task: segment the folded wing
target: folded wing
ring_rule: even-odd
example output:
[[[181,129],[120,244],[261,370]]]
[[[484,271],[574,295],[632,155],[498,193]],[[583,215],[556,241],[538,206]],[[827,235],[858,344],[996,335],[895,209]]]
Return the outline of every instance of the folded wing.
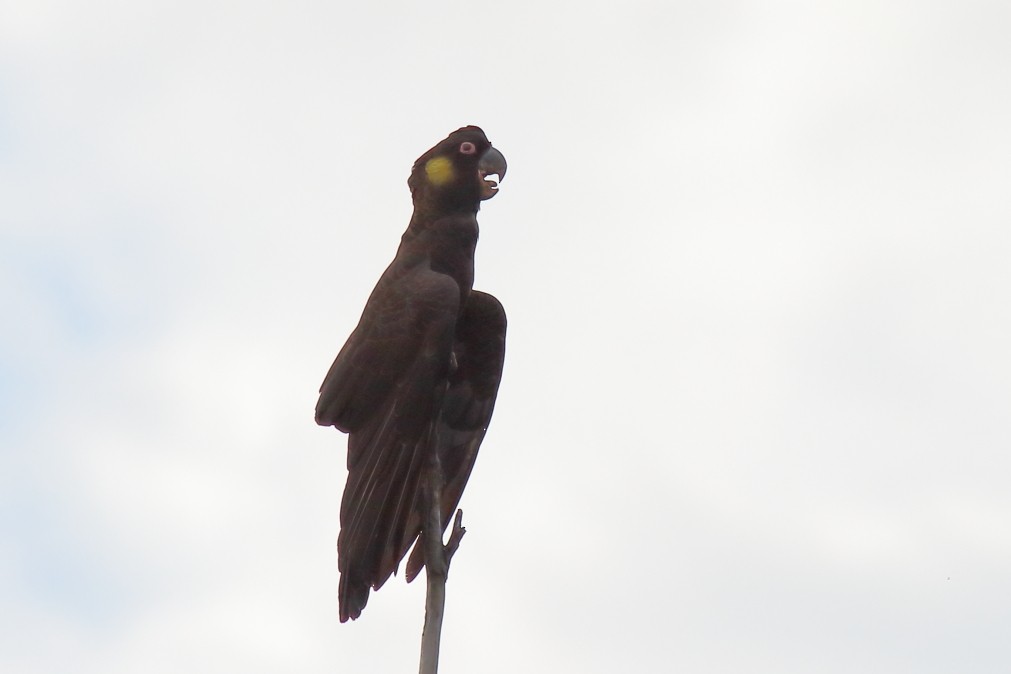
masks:
[[[341,529],[338,540],[339,596],[341,622],[358,617],[367,602],[370,588],[378,589],[395,570],[405,552],[400,543],[407,535],[424,468],[425,449],[446,383],[459,310],[459,287],[448,277],[425,269],[398,277],[382,279],[371,296],[359,324],[336,359],[322,385],[316,416],[318,423],[348,431],[348,478],[341,506]]]
[[[457,328],[453,347],[457,366],[450,376],[447,390],[443,400],[436,431],[432,436],[438,448],[444,481],[441,497],[442,522],[444,532],[459,503],[477,457],[478,450],[487,430],[493,412],[503,368],[505,348],[506,318],[502,305],[492,295],[472,290]],[[402,542],[403,556],[420,531],[423,518],[421,495],[419,491],[406,537]],[[406,577],[409,583],[419,574],[424,565],[424,546],[419,538],[406,566]]]

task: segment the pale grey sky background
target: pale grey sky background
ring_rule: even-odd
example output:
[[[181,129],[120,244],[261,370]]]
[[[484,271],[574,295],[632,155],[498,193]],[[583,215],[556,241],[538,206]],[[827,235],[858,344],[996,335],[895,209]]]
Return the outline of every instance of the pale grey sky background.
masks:
[[[502,191],[482,212],[476,286],[500,297],[511,317],[507,364],[496,415],[463,504],[469,530],[450,578],[442,663],[443,672],[1004,673],[1011,663],[1011,8],[1006,2],[608,2],[410,3],[70,2],[24,0],[0,3],[0,602],[0,671],[24,673],[410,672],[416,669],[425,588],[395,579],[373,598],[357,624],[337,623],[335,548],[345,437],[312,423],[317,387],[394,250],[411,211],[406,179],[414,158],[460,125],[480,124],[511,163]]]

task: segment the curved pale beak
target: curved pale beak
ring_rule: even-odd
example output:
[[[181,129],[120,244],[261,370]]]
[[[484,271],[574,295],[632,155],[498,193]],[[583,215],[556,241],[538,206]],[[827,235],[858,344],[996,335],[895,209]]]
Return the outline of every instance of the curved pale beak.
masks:
[[[490,147],[480,158],[478,166],[479,177],[482,182],[481,193],[482,201],[492,197],[497,193],[498,187],[498,183],[504,179],[507,168],[507,163],[505,157],[495,147]],[[489,178],[489,176],[497,176],[497,181]]]

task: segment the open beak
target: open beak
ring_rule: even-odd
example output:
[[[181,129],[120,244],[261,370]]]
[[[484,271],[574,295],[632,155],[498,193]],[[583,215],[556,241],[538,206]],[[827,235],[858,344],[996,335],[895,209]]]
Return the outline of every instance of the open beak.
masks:
[[[498,182],[504,179],[507,168],[506,158],[495,147],[490,147],[481,157],[479,161],[478,168],[479,177],[482,182],[481,193],[482,201],[492,197],[497,193],[498,187]],[[490,179],[490,176],[497,176],[497,181]]]

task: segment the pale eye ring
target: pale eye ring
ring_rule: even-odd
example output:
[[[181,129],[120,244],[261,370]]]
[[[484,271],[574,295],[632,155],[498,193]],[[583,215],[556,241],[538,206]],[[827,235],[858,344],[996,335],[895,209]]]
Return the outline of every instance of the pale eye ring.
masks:
[[[470,155],[475,154],[477,149],[474,143],[467,141],[460,144],[459,152],[465,155]]]

